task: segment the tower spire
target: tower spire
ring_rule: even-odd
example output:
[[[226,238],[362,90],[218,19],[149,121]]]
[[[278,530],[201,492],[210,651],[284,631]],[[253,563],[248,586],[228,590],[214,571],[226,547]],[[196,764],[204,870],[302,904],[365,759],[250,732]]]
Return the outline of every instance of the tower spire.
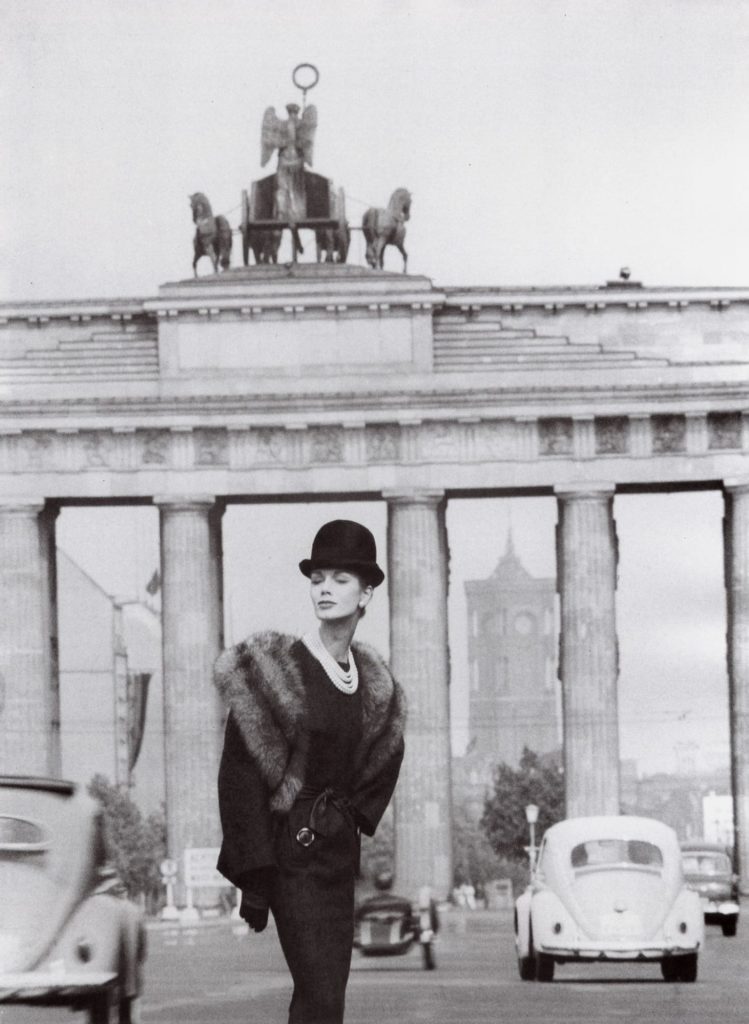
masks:
[[[505,551],[505,557],[511,556],[515,556],[516,552],[515,552],[513,532],[512,520],[510,516]]]

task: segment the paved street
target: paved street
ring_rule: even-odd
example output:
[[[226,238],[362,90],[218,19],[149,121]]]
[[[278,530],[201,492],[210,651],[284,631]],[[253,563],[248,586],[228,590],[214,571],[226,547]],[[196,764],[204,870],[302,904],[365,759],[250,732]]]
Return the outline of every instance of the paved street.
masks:
[[[356,957],[348,994],[347,1024],[380,1024],[388,1021],[475,1024],[486,1022],[517,1022],[521,1024],[563,1024],[584,1021],[623,1024],[704,1024],[711,1021],[745,1024],[749,1016],[749,922],[744,922],[736,939],[727,939],[711,926],[696,985],[663,984],[657,965],[626,965],[557,968],[557,980],[551,985],[520,982],[516,968],[509,912],[454,912],[448,915],[437,946],[438,966],[435,972],[422,971],[418,950],[394,960],[364,960]],[[150,955],[142,1024],[284,1024],[290,986],[272,928],[260,936],[250,935],[244,927],[225,923],[191,928],[153,928],[150,933]],[[77,1020],[66,1010],[36,1011],[7,1007],[0,1009],[1,1024],[60,1024]]]

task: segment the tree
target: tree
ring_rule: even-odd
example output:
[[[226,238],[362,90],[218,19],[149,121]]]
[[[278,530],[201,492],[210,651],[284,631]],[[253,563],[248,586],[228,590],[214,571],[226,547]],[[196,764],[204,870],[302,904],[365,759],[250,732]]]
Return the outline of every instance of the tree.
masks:
[[[551,758],[544,758],[525,747],[517,770],[504,762],[496,767],[494,775],[494,790],[486,799],[481,825],[493,850],[499,855],[518,862],[528,858],[525,848],[529,842],[529,829],[525,814],[525,806],[535,804],[539,809],[536,831],[537,842],[547,828],[564,817],[564,778],[560,766]]]
[[[453,862],[454,884],[458,886],[464,884],[483,885],[490,880],[503,877],[505,873],[500,859],[495,852],[480,824],[469,819],[461,808],[455,807],[453,815]]]
[[[108,856],[114,865],[130,897],[144,896],[152,901],[158,898],[162,889],[159,868],[160,863],[166,855],[166,828],[163,814],[153,813],[144,819],[142,813],[126,791],[110,783],[104,775],[96,774],[87,788],[89,792],[101,804],[104,817],[104,837]]]

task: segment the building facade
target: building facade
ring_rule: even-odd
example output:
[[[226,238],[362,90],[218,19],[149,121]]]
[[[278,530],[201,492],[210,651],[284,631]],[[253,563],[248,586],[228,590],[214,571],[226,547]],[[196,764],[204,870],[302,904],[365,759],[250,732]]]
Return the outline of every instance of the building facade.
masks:
[[[616,813],[619,808],[616,597],[618,552],[614,500],[622,492],[713,488],[721,493],[725,509],[725,565],[733,787],[742,882],[749,889],[749,289],[646,288],[629,281],[569,288],[439,288],[426,278],[344,266],[264,266],[164,285],[149,298],[4,304],[0,316],[0,771],[60,772],[57,600],[53,558],[55,514],[63,504],[154,504],[160,513],[166,776],[169,855],[178,859],[186,845],[215,846],[219,831],[215,790],[224,712],[210,686],[211,666],[223,642],[221,514],[229,502],[377,499],[387,504],[391,664],[410,698],[406,754],[395,809],[397,884],[409,893],[427,882],[441,896],[452,884],[447,615],[449,551],[445,512],[451,497],[554,495],[558,505],[557,548],[565,783],[568,814]]]
[[[110,595],[59,547],[56,560],[59,613],[59,739],[61,776],[86,787],[96,773],[105,776],[109,782],[126,789],[144,814],[162,809],[165,795],[164,768],[163,694],[161,679],[161,620],[156,610],[138,601],[120,601]]]

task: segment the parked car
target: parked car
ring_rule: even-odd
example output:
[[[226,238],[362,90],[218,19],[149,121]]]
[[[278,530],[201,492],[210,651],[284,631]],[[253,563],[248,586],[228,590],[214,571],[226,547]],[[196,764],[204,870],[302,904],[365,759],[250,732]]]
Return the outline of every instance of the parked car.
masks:
[[[124,897],[122,887],[106,861],[100,806],[73,783],[53,779],[0,776],[0,1006],[4,1003],[66,1006],[87,1011],[90,1024],[129,1024],[136,1019],[146,953],[144,921],[140,909]]]
[[[696,981],[699,952],[704,943],[704,923],[698,895],[685,884],[678,838],[672,829],[657,821],[641,817],[603,816],[567,819],[546,830],[529,886],[515,903],[515,938],[520,976],[524,980],[553,981],[556,963],[613,961],[651,961],[659,963],[665,981]]]
[[[389,885],[378,886],[384,890],[363,902],[356,908],[354,945],[364,957],[405,955],[417,942],[421,949],[423,967],[427,970],[433,970],[436,965],[434,953],[434,940],[439,928],[439,918],[436,904],[426,886],[420,891],[418,905],[414,906],[409,899],[385,891]]]
[[[699,894],[706,923],[720,923],[724,936],[735,936],[740,912],[738,878],[734,873],[729,852],[725,846],[703,840],[692,840],[681,844],[683,869],[687,883]]]

